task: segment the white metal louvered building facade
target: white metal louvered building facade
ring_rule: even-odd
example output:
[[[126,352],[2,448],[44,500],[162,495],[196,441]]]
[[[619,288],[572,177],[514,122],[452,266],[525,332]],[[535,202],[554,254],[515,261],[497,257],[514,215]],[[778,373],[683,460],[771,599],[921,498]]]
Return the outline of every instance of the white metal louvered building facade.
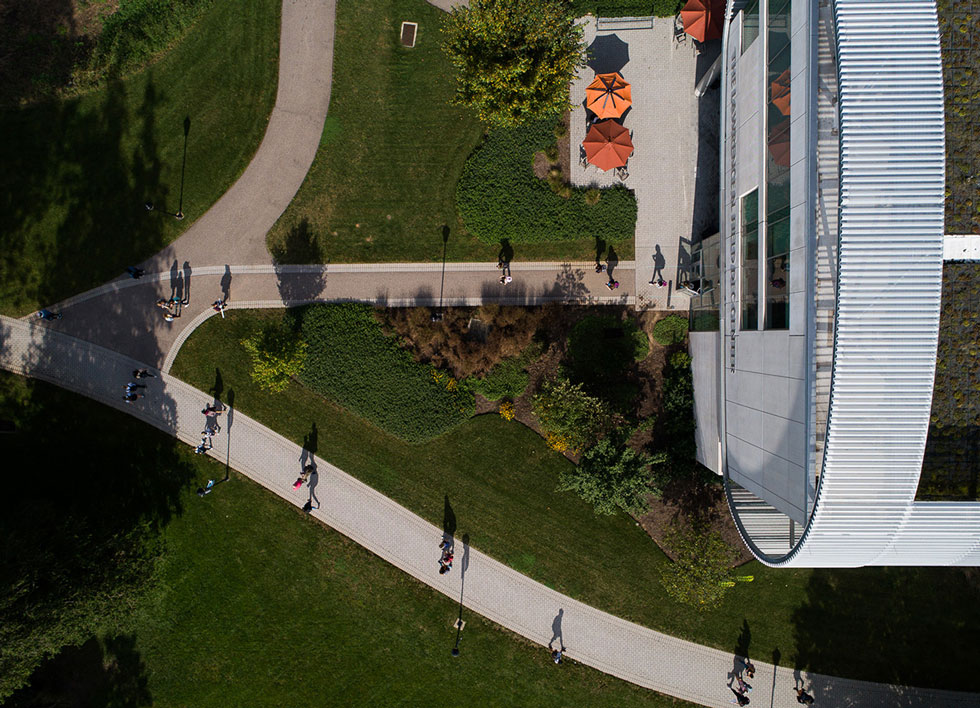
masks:
[[[980,502],[915,502],[928,430],[933,389],[942,283],[945,158],[943,82],[936,8],[931,0],[841,0],[819,7],[816,0],[729,0],[723,47],[721,333],[692,333],[692,349],[704,351],[708,336],[722,337],[715,354],[717,411],[717,451],[699,434],[699,458],[725,477],[730,507],[745,541],[764,564],[786,567],[847,567],[869,565],[980,565]],[[746,189],[769,179],[767,169],[786,175],[793,239],[781,261],[771,255],[779,247],[778,212],[765,202],[782,199],[781,184],[762,184],[754,213],[760,226],[756,242],[746,247]],[[767,27],[783,20],[792,43],[793,67],[777,77],[772,47],[783,40]],[[772,123],[791,119],[791,137],[773,139]],[[786,86],[786,105],[773,103],[780,81]],[[789,322],[766,313],[769,307],[786,309]],[[786,347],[788,365],[768,350]],[[752,94],[751,81],[762,83],[762,97]],[[768,283],[787,285],[785,297]],[[751,257],[756,271],[744,274]]]

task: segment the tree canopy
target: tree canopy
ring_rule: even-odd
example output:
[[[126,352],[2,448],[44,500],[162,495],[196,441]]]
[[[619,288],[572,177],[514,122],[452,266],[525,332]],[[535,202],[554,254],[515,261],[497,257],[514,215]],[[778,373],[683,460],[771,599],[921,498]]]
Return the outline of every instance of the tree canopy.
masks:
[[[484,122],[500,126],[513,126],[534,118],[558,115],[569,108],[569,85],[585,58],[582,27],[576,25],[567,5],[559,0],[472,0],[469,7],[456,7],[450,15],[444,31],[444,49],[457,69],[457,103],[473,107]]]
[[[628,513],[641,514],[648,510],[647,496],[657,491],[651,486],[650,465],[664,462],[664,454],[652,457],[629,447],[624,440],[607,437],[585,452],[579,465],[561,472],[558,491],[574,490],[586,501],[594,505],[596,513],[610,515],[622,510]]]

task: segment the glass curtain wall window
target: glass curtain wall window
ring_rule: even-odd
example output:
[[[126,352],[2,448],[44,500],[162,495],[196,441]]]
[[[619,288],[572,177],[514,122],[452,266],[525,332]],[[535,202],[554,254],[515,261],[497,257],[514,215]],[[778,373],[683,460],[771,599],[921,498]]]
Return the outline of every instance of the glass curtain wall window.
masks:
[[[742,11],[741,53],[744,53],[752,43],[759,35],[760,17],[760,5],[759,0],[752,0]]]
[[[742,197],[740,207],[740,236],[741,272],[740,295],[741,307],[740,330],[758,330],[758,293],[759,225],[758,190],[755,189]]]
[[[792,116],[790,95],[791,75],[791,0],[770,0],[767,27],[767,133],[768,144],[766,168],[765,291],[765,329],[787,329],[789,325],[790,233],[790,170],[791,156],[790,125]]]

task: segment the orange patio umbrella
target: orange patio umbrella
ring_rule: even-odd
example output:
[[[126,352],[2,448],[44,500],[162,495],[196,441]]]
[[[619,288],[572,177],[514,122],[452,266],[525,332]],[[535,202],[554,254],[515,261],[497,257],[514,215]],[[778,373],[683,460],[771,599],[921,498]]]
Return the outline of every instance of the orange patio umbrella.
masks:
[[[695,39],[702,42],[720,38],[723,30],[725,5],[724,0],[689,0],[682,9],[681,14],[684,30]]]
[[[791,81],[790,70],[786,69],[771,83],[770,92],[770,99],[773,105],[785,116],[789,116],[791,99],[790,92],[790,85]]]
[[[790,167],[790,125],[791,121],[787,119],[775,126],[771,131],[768,143],[768,148],[774,163],[779,166],[786,167]]]
[[[603,170],[608,170],[624,166],[634,149],[628,130],[618,123],[612,120],[606,120],[593,125],[589,131],[583,143],[588,161]]]
[[[600,119],[620,117],[631,104],[631,85],[625,81],[619,73],[608,73],[604,74],[597,74],[595,78],[586,89],[586,108],[591,111]]]

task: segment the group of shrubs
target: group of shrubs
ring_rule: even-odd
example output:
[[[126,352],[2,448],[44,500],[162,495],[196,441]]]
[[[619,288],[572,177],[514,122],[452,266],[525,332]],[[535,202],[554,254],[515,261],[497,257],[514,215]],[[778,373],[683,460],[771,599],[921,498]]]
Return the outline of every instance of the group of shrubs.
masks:
[[[635,195],[624,187],[618,186],[603,190],[599,201],[587,189],[573,187],[555,191],[546,180],[538,179],[532,170],[535,152],[548,149],[554,144],[554,121],[530,121],[517,128],[496,128],[489,130],[484,141],[467,160],[456,190],[457,209],[467,229],[485,243],[495,244],[506,238],[514,243],[534,243],[575,239],[592,239],[596,233],[602,233],[608,241],[633,238],[637,211]]]

